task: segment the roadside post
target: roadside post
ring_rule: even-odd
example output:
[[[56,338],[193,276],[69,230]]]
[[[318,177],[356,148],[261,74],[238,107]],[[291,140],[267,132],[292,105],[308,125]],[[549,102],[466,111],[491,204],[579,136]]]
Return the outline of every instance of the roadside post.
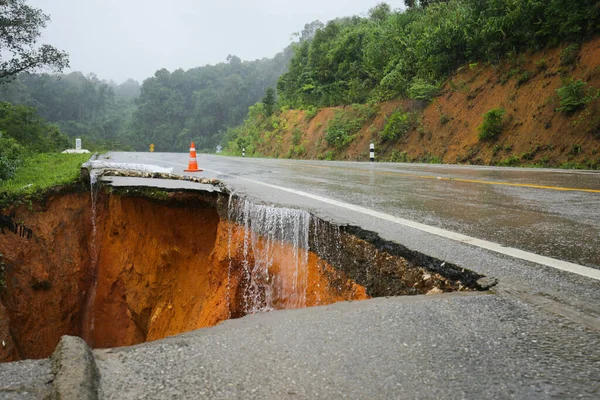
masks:
[[[75,142],[76,142],[75,144],[76,150],[81,150],[82,148],[82,142],[80,138],[76,138]]]
[[[370,161],[373,162],[375,161],[374,148],[374,143],[371,143],[370,146]]]
[[[246,156],[245,149],[244,147],[242,150],[242,157],[245,157]]]

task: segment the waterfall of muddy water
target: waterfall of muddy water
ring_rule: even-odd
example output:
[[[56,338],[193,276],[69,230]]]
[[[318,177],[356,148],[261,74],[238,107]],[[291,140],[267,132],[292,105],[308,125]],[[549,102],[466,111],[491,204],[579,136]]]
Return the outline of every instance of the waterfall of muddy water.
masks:
[[[242,256],[243,307],[246,314],[276,309],[299,308],[306,307],[306,294],[308,282],[308,261],[310,214],[305,211],[254,204],[246,200],[237,199],[229,202],[229,220],[236,225],[244,228],[243,249],[228,249],[230,261],[234,256],[234,252],[241,250]],[[291,254],[284,253],[290,246],[293,250]]]
[[[102,170],[90,169],[90,183],[91,203],[92,207],[91,211],[92,217],[91,216],[92,233],[91,242],[89,243],[90,259],[90,276],[91,280],[90,291],[85,296],[85,305],[83,319],[82,336],[89,344],[94,330],[94,305],[96,296],[99,253],[97,239],[97,207],[98,191],[96,183]]]

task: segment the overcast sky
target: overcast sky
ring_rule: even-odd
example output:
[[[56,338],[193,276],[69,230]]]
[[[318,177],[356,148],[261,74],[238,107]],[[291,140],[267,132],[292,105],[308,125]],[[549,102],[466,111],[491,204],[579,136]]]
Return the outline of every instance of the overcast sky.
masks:
[[[51,21],[43,33],[42,43],[47,43],[68,52],[70,56],[71,71],[94,72],[102,79],[111,79],[119,83],[130,77],[141,82],[162,67],[172,71],[178,68],[188,69],[193,67],[224,62],[229,54],[237,55],[243,60],[271,57],[285,48],[292,40],[292,33],[301,31],[305,23],[317,20],[325,22],[338,17],[354,15],[364,15],[381,0],[148,0],[26,0],[27,4],[39,8],[51,16]],[[394,9],[403,7],[403,0],[386,1]]]

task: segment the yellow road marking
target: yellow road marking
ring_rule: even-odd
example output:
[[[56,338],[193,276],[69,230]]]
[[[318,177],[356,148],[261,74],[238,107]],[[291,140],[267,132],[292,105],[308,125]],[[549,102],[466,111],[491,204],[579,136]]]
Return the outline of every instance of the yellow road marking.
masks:
[[[575,191],[591,193],[600,193],[600,189],[570,188],[554,186],[541,185],[522,183],[515,183],[499,181],[490,181],[471,179],[455,178],[443,177],[431,175],[419,175],[388,171],[372,171],[378,174],[399,176],[413,178],[460,182],[493,185],[519,187],[563,191]],[[313,168],[350,170],[364,172],[370,172],[363,169],[348,167],[323,166],[309,165],[304,165]]]

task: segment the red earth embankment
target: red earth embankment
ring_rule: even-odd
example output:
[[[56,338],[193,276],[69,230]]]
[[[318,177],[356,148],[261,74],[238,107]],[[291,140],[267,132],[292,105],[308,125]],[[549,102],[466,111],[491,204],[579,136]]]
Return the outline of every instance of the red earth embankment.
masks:
[[[327,128],[337,112],[351,112],[352,106],[323,108],[311,119],[304,110],[291,110],[281,113],[276,139],[264,139],[257,146],[258,153],[264,156],[369,161],[369,144],[375,142],[377,161],[400,161],[453,163],[491,165],[600,168],[600,95],[580,110],[569,113],[558,111],[560,100],[556,90],[574,79],[584,81],[593,94],[595,90],[600,90],[600,37],[570,51],[567,43],[561,47],[520,55],[496,65],[478,63],[465,66],[457,71],[442,87],[440,95],[428,104],[412,100],[396,100],[376,105],[376,116],[368,120],[350,144],[342,150],[328,144],[325,138]],[[412,128],[396,140],[383,141],[380,136],[390,115],[399,108],[412,114]],[[479,140],[478,126],[482,124],[485,112],[495,108],[505,109],[503,131],[496,140]],[[295,150],[295,144],[301,146],[302,151]]]

